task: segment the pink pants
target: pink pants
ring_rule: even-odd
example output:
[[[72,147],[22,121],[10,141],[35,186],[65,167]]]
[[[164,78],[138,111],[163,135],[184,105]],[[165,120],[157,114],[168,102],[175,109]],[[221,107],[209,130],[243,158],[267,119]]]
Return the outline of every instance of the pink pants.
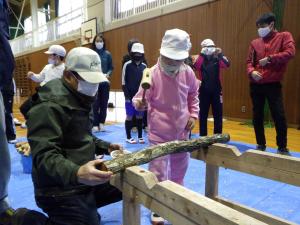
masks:
[[[170,180],[181,185],[184,185],[184,177],[186,173],[190,156],[190,153],[174,153],[176,154],[172,154],[155,159],[149,163],[149,170],[154,173],[157,177],[159,181]],[[152,142],[151,145],[155,145]]]

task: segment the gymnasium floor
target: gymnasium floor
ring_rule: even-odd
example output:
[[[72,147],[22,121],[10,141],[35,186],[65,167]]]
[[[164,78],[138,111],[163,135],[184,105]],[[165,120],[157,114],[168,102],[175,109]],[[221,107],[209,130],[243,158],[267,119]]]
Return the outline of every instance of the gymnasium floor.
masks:
[[[273,181],[227,169],[220,168],[219,192],[220,196],[245,205],[274,215],[293,222],[300,225],[300,188],[295,186]],[[10,145],[12,168],[11,180],[9,186],[9,197],[14,208],[23,207],[39,210],[36,205],[34,200],[32,183],[30,174],[23,173],[23,166],[21,162],[21,157],[16,151],[13,145]],[[109,109],[107,120],[110,125],[106,127],[106,132],[95,133],[99,138],[116,143],[120,143],[128,150],[132,152],[140,150],[147,145],[147,138],[145,145],[138,144],[134,145],[127,144],[125,141],[125,131],[123,123],[125,113],[123,107],[118,107],[114,110]],[[253,128],[243,125],[239,122],[231,121],[224,121],[224,133],[230,133],[231,137],[231,144],[236,146],[242,153],[246,150],[255,148],[255,140],[253,134]],[[203,195],[204,193],[205,164],[201,161],[191,159],[185,181],[185,186],[190,189]],[[99,209],[102,218],[101,225],[118,225],[122,224],[122,203],[116,203]],[[300,131],[289,127],[288,133],[289,147],[292,151],[292,155],[296,157],[300,157],[299,149]],[[266,131],[269,147],[266,151],[275,152],[275,133],[274,128],[267,128]],[[142,208],[141,224],[146,225],[150,224],[149,219],[149,210]],[[17,132],[19,141],[25,140],[26,130],[18,127]],[[193,137],[196,137],[198,132],[198,126],[196,126]],[[211,134],[213,124],[209,121],[209,131]],[[22,120],[17,110],[14,111],[17,117]],[[142,167],[147,168],[147,164]],[[144,133],[145,137],[148,134]]]

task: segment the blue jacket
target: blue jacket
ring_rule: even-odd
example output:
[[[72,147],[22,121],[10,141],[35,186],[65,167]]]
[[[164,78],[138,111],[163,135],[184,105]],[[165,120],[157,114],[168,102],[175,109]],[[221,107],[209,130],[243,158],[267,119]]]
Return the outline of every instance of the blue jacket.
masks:
[[[95,50],[98,54],[99,55],[101,60],[101,64],[102,72],[108,76],[110,77],[112,73],[113,69],[113,66],[111,53],[104,48],[100,50],[96,49]]]
[[[137,65],[136,63],[130,60],[124,64],[122,71],[122,88],[124,93],[125,99],[130,100],[134,97],[138,90],[142,79],[144,69],[148,67],[146,65],[145,63],[141,63]]]
[[[8,8],[6,4],[6,1],[0,0],[0,91],[4,85],[11,82],[15,65],[14,58],[8,39],[9,39],[9,27],[8,12]]]

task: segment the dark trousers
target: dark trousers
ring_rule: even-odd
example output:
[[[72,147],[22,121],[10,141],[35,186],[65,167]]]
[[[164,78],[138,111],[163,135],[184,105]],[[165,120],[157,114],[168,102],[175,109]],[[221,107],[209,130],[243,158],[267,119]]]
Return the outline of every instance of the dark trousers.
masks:
[[[122,200],[122,194],[119,190],[107,183],[93,187],[90,190],[75,194],[71,195],[67,195],[53,196],[46,197],[36,196],[37,205],[49,216],[47,217],[41,213],[32,210],[26,213],[23,217],[23,222],[17,225],[69,225],[99,225],[101,218],[97,211],[97,208]]]
[[[287,127],[284,109],[283,103],[282,92],[282,88],[280,82],[275,83],[261,84],[250,84],[250,93],[252,101],[253,107],[253,122],[256,139],[258,145],[266,145],[266,142],[264,130],[264,110],[265,102],[267,99],[271,114],[275,124],[276,134],[276,138],[277,144],[279,148],[285,148],[287,145]]]
[[[110,86],[109,82],[103,82],[99,84],[99,86],[97,96],[95,101],[93,105],[93,113],[94,115],[93,126],[99,126],[99,123],[103,123],[104,124],[106,119],[107,113],[107,109],[109,97]]]
[[[6,134],[7,140],[12,140],[16,139],[16,131],[15,126],[13,120],[13,99],[14,95],[10,93],[5,93],[7,92],[2,91],[3,100],[5,109],[5,116],[6,130]]]
[[[201,91],[200,92],[199,98],[200,102],[199,125],[200,129],[200,136],[207,136],[207,121],[210,105],[212,106],[212,112],[214,120],[214,134],[222,133],[222,122],[223,108],[222,93],[218,92],[211,92],[213,93]]]

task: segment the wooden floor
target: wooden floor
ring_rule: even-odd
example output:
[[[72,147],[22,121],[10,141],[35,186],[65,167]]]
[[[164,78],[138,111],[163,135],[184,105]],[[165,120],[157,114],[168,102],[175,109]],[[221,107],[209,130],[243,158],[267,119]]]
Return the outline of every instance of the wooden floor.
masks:
[[[256,144],[254,132],[253,127],[241,122],[229,120],[225,120],[223,124],[223,133],[229,133],[232,141],[238,141],[252,144]],[[293,128],[288,128],[288,147],[290,150],[300,152],[300,130]],[[124,108],[116,108],[114,109],[109,109],[108,111],[107,124],[112,124],[124,121]],[[273,128],[266,128],[265,131],[267,142],[267,146],[270,147],[276,148],[276,134],[274,126]],[[24,121],[23,117],[19,111],[19,105],[23,102],[25,98],[15,97],[14,108],[14,116],[20,120],[20,121]],[[18,126],[17,129],[17,137],[22,137],[26,136],[27,130],[23,129]],[[208,130],[209,134],[213,134],[213,122],[209,121],[208,124]],[[195,133],[199,133],[199,126],[198,121],[193,131]]]

